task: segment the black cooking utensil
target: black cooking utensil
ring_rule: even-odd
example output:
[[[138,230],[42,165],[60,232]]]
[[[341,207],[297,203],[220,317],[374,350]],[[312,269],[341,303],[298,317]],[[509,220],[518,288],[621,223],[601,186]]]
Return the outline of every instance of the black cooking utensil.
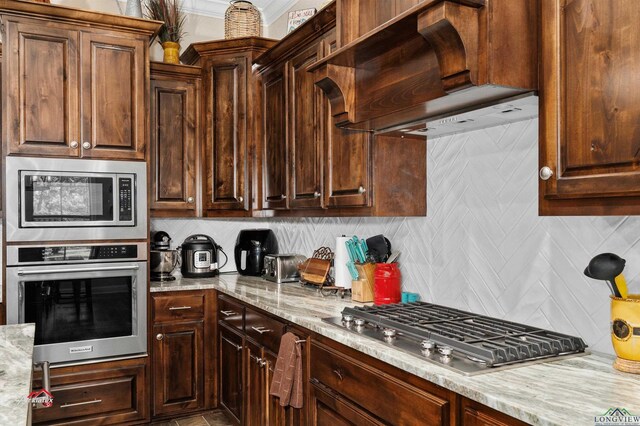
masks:
[[[612,253],[603,253],[593,257],[584,272],[585,275],[591,278],[606,281],[615,297],[622,297],[620,292],[615,282],[615,277],[621,274],[624,269],[627,260],[621,258],[617,255]]]
[[[368,254],[372,261],[376,263],[384,263],[388,259],[391,252],[391,244],[389,240],[382,235],[378,235],[369,238],[365,241],[368,248]]]

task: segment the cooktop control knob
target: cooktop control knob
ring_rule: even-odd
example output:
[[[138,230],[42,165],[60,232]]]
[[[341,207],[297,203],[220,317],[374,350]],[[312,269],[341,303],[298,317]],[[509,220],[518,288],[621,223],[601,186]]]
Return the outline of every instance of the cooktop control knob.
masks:
[[[423,349],[429,351],[431,351],[435,349],[436,347],[436,345],[434,341],[430,340],[423,340],[421,343],[422,350]]]
[[[452,354],[453,353],[453,349],[451,347],[445,346],[443,346],[438,348],[440,355],[445,358],[449,358]]]
[[[356,326],[363,326],[367,323],[366,322],[364,319],[360,318],[356,318],[354,322],[355,322]]]
[[[352,322],[354,318],[353,315],[349,314],[343,314],[342,319],[345,322]]]
[[[394,329],[389,328],[385,328],[383,331],[383,335],[387,338],[391,338],[396,337],[397,331]]]

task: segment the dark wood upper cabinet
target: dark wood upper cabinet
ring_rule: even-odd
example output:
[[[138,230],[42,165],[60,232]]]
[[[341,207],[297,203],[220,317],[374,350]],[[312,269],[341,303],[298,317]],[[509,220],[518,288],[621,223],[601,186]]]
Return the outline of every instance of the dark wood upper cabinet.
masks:
[[[263,141],[261,150],[262,194],[262,209],[288,209],[288,161],[287,156],[288,148],[287,125],[287,81],[285,77],[285,70],[283,66],[278,66],[263,75],[263,121]]]
[[[315,86],[313,75],[306,71],[307,67],[321,58],[323,47],[322,40],[318,40],[287,62],[288,74],[288,108],[289,126],[290,190],[290,196],[289,207],[294,208],[301,208],[312,207],[319,208],[323,206],[323,154],[324,96],[321,90]]]
[[[4,135],[8,154],[131,160],[144,160],[147,146],[148,54],[150,40],[162,23],[54,6],[46,4],[5,1],[0,8],[0,13],[4,26],[4,63],[3,76],[6,100],[3,120],[6,130]]]
[[[6,88],[6,120],[8,140],[8,153],[13,154],[67,156],[78,156],[80,151],[79,90],[79,76],[78,69],[79,53],[78,49],[80,32],[66,28],[51,28],[29,21],[8,21],[5,28],[4,49],[4,61]]]
[[[81,35],[82,80],[81,93],[82,117],[82,134],[81,139],[82,157],[101,159],[144,160],[146,147],[146,98],[148,71],[148,40],[104,33],[84,32]]]
[[[198,154],[199,142],[200,68],[181,65],[174,65],[152,62],[151,67],[151,111],[150,200],[151,214],[156,217],[161,216],[194,217],[198,215]]]
[[[330,101],[324,96],[323,112],[324,116],[325,166],[325,204],[330,207],[366,207],[370,205],[372,161],[371,152],[371,142],[373,138],[368,132],[354,131],[338,128],[335,124]],[[335,51],[338,47],[337,32],[332,29],[323,40],[325,56]],[[383,5],[371,5],[375,8]]]
[[[640,34],[632,29],[640,12],[640,3],[632,0],[542,0],[542,41],[540,147],[540,198],[539,209],[541,215],[622,215],[640,213],[640,131],[638,125],[640,118],[640,100],[636,95],[637,71],[640,67]]]
[[[207,124],[205,128],[204,159],[206,173],[203,177],[205,185],[204,192],[205,210],[249,210],[249,162],[247,134],[247,57],[241,56],[215,58],[210,61],[204,71],[205,101],[205,117]]]
[[[256,75],[252,71],[252,62],[259,55],[275,44],[273,40],[253,37],[197,43],[190,45],[180,57],[184,63],[202,67],[203,102],[201,114],[201,121],[204,133],[202,145],[202,181],[203,217],[231,216],[236,217],[251,216],[253,211],[258,209],[257,194],[260,180],[256,157],[262,134],[261,87]]]

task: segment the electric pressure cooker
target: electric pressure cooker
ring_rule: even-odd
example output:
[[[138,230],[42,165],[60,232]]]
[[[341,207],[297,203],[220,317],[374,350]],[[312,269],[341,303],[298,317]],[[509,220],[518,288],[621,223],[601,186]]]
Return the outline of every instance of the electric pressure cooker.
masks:
[[[222,253],[227,260],[227,256],[219,245],[209,236],[202,234],[196,234],[186,238],[181,247],[182,257],[181,272],[183,277],[190,278],[199,278],[212,277],[219,274],[218,257],[218,252]],[[224,263],[220,268],[224,267],[227,262],[226,259]]]

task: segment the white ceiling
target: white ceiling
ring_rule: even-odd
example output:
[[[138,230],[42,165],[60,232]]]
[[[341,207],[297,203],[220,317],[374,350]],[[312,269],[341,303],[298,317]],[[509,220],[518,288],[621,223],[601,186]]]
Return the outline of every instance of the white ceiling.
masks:
[[[184,12],[220,18],[224,18],[224,14],[230,3],[229,0],[182,0]],[[272,23],[295,4],[298,0],[252,0],[252,3],[261,11],[264,26],[268,26]]]

